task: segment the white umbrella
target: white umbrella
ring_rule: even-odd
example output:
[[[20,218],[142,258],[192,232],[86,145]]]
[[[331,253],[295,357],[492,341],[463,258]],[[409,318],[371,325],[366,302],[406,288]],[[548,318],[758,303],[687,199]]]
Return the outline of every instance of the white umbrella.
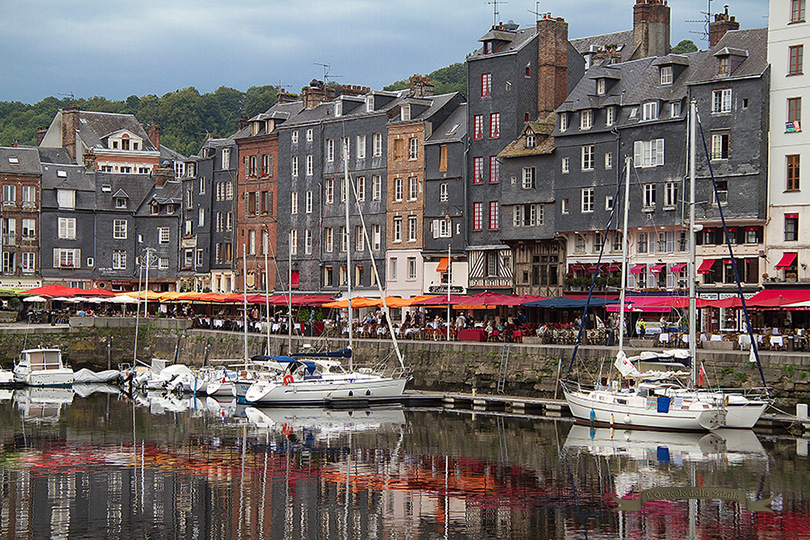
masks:
[[[104,303],[105,302],[109,301],[109,298],[99,297],[89,297],[82,300],[85,302],[96,304]]]
[[[23,302],[30,303],[43,302],[47,302],[48,300],[47,298],[40,296],[30,296],[32,297],[27,297],[23,299]]]
[[[117,296],[105,299],[106,302],[117,304],[138,304],[139,302],[138,298],[134,298],[124,295],[120,295],[122,296]]]
[[[59,301],[69,303],[77,303],[83,301],[81,300],[76,298],[60,297],[56,297],[51,299],[54,301]]]

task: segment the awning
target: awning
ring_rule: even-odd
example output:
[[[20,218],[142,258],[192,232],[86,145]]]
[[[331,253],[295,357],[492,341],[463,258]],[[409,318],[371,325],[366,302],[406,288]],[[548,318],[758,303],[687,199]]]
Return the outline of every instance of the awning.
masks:
[[[639,273],[643,272],[646,268],[646,264],[637,264],[629,271],[632,273]]]
[[[584,269],[583,265],[571,265],[570,267],[570,271],[572,272],[576,271],[580,271]]]
[[[607,266],[602,268],[603,272],[613,272],[618,271],[621,269],[621,265],[613,263]]]
[[[441,258],[437,268],[437,272],[440,273],[447,273],[448,270],[449,260],[448,258]]]
[[[776,269],[782,269],[789,268],[797,258],[797,253],[784,253],[780,261],[776,264]]]
[[[664,264],[656,264],[651,268],[651,272],[656,273],[660,273],[664,269],[666,265]]]
[[[705,259],[701,264],[697,271],[698,274],[707,274],[712,268],[716,261],[715,259]]]
[[[810,300],[810,289],[783,289],[766,289],[756,294],[746,301],[748,306],[765,308],[772,307],[780,307]]]
[[[680,263],[673,265],[670,269],[670,273],[674,273],[673,274],[682,272],[687,265],[686,263]]]

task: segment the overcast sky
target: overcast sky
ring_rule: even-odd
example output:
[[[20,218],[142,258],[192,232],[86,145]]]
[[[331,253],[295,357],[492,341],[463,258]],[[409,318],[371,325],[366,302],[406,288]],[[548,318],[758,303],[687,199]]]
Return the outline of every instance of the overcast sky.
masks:
[[[36,102],[48,96],[104,97],[121,100],[130,95],[163,94],[192,85],[204,94],[225,85],[242,91],[258,85],[288,85],[289,92],[297,92],[313,78],[324,79],[324,68],[315,64],[328,64],[327,73],[337,83],[362,85],[377,89],[416,73],[423,74],[462,60],[479,46],[478,40],[494,23],[494,6],[487,0],[144,0],[129,2],[117,0],[0,0],[0,101]],[[509,0],[498,5],[500,21],[514,20],[522,27],[534,25],[536,10],[566,19],[571,39],[632,28],[632,0]],[[701,35],[702,23],[688,22],[705,18],[707,0],[670,0],[672,28],[671,44],[690,38],[703,49],[707,46]],[[731,14],[736,16],[743,29],[767,27],[767,0],[728,0]],[[712,14],[722,12],[724,3],[714,0],[711,5]]]

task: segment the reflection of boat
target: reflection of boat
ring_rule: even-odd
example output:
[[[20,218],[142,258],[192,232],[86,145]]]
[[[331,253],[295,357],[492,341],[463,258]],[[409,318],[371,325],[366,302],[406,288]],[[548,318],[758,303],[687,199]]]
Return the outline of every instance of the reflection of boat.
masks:
[[[718,429],[709,433],[699,432],[665,432],[649,430],[638,430],[599,428],[580,425],[573,425],[564,444],[565,448],[571,450],[584,450],[593,455],[606,456],[622,456],[637,460],[656,460],[662,462],[707,461],[719,459],[737,462],[752,458],[757,459],[767,459],[767,455],[755,433],[750,430]]]
[[[28,349],[22,351],[14,369],[15,381],[30,386],[70,386],[74,378],[74,373],[72,369],[64,365],[60,349]]]
[[[55,422],[59,419],[62,409],[70,405],[73,401],[74,393],[70,388],[41,388],[33,387],[15,390],[13,400],[24,421],[29,422]]]
[[[121,393],[120,387],[116,385],[107,383],[74,383],[72,387],[75,394],[82,398],[86,398],[95,393],[99,393],[117,395]]]
[[[250,422],[260,429],[275,431],[288,435],[295,433],[298,435],[307,434],[317,438],[328,438],[333,435],[348,432],[373,431],[393,426],[403,426],[406,422],[404,412],[400,407],[375,407],[359,410],[341,410],[305,407],[297,408],[267,408],[247,407],[245,414]]]

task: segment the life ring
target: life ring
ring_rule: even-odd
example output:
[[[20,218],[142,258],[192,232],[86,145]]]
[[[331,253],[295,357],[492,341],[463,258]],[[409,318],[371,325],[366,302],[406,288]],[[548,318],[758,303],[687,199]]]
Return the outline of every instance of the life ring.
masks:
[[[292,383],[294,380],[293,376],[289,374],[288,374],[283,377],[283,381],[284,385],[288,385]]]
[[[293,427],[285,423],[283,426],[282,430],[283,434],[288,436],[293,434]]]

